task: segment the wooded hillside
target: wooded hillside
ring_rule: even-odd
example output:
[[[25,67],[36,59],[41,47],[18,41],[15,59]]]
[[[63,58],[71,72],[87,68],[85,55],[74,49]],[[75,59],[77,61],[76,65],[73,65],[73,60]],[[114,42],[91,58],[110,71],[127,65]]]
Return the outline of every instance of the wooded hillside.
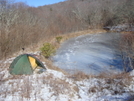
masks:
[[[91,28],[102,28],[108,26],[113,26],[115,25],[127,23],[131,27],[134,23],[134,0],[69,0],[55,4],[51,5],[46,5],[35,8],[36,7],[31,7],[26,4],[22,2],[17,2],[19,3],[12,2],[12,0],[0,0],[0,52],[0,56],[1,58],[5,58],[9,55],[17,51],[21,50],[21,49],[30,45],[34,45],[33,46],[43,39],[43,40],[47,39],[46,40],[59,34],[66,34],[72,32],[83,30]]]

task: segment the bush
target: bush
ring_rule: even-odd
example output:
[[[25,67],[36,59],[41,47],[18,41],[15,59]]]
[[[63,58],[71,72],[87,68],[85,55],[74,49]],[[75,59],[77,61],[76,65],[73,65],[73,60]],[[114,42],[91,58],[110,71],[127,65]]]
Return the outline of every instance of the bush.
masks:
[[[49,58],[51,56],[55,53],[55,48],[52,44],[48,43],[43,44],[43,47],[40,48],[41,52],[45,58]]]
[[[62,36],[57,36],[59,37],[56,37],[57,42],[60,43],[62,39]]]

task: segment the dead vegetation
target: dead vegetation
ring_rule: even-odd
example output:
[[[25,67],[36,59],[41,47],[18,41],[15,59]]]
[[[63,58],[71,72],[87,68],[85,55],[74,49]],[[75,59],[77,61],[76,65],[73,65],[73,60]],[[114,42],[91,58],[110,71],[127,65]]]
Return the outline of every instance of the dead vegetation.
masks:
[[[53,44],[57,49],[65,41],[71,38],[76,37],[81,35],[97,33],[106,32],[101,29],[88,29],[91,28],[101,28],[106,25],[110,25],[114,23],[116,24],[133,21],[132,16],[130,17],[129,21],[127,21],[128,17],[124,17],[123,14],[124,12],[118,16],[112,16],[108,19],[109,17],[106,19],[96,18],[99,15],[103,12],[102,17],[106,14],[107,9],[101,10],[103,11],[96,10],[95,18],[91,16],[86,15],[94,12],[87,13],[85,10],[84,15],[80,13],[82,7],[88,7],[84,5],[88,2],[81,1],[77,2],[77,1],[74,0],[73,3],[78,2],[76,3],[83,6],[75,6],[74,11],[69,11],[74,7],[70,0],[68,2],[64,2],[69,6],[67,10],[67,15],[64,11],[59,11],[62,13],[57,13],[58,9],[55,11],[54,7],[57,5],[52,6],[48,6],[36,8],[30,7],[24,4],[19,4],[15,5],[15,4],[11,7],[14,12],[9,11],[5,18],[2,18],[2,22],[0,24],[0,37],[1,37],[0,44],[0,58],[6,58],[13,55],[14,53],[19,52],[25,47],[24,53],[28,51],[37,51],[45,42],[49,42]],[[0,91],[0,95],[3,95],[4,98],[8,95],[12,95],[16,96],[16,91],[21,97],[17,101],[24,101],[26,97],[27,101],[31,96],[33,88],[35,91],[34,93],[35,99],[38,98],[40,91],[43,87],[50,87],[49,91],[54,93],[50,96],[59,96],[60,92],[62,95],[63,93],[70,94],[70,98],[74,96],[74,92],[79,92],[79,89],[75,82],[93,78],[100,79],[105,79],[105,82],[98,81],[99,86],[93,86],[87,91],[90,93],[100,92],[111,89],[113,95],[122,93],[126,92],[124,88],[130,85],[133,80],[133,76],[129,76],[129,73],[124,73],[116,75],[109,74],[111,75],[102,74],[98,76],[87,75],[82,72],[77,72],[76,74],[70,75],[64,71],[53,65],[52,61],[41,56],[40,55],[40,59],[46,63],[48,69],[49,69],[61,72],[66,75],[67,78],[73,80],[74,84],[70,84],[65,79],[54,78],[54,74],[50,74],[46,76],[36,78],[36,77],[24,76],[14,76],[5,78],[5,73],[1,71],[5,71],[5,68],[9,67],[9,63],[7,64],[0,63],[0,85],[1,86]],[[124,35],[123,41],[128,43],[124,46],[130,46],[134,47],[132,34],[130,35]],[[97,6],[99,2],[103,1],[91,1],[91,4]],[[56,37],[60,36],[63,38],[58,43]],[[124,22],[120,22],[116,21],[120,16]],[[2,5],[3,13],[4,15],[6,10]],[[111,8],[109,15],[111,15],[113,10],[114,9]],[[126,51],[131,58],[133,56],[126,50]],[[37,80],[32,83],[31,78]],[[39,83],[40,81],[42,85],[41,87],[36,83]],[[118,0],[116,4],[122,5],[119,4],[120,0]],[[42,9],[44,9],[44,13],[41,13]],[[6,6],[7,5],[12,5],[7,2]],[[120,13],[120,9],[118,9],[119,11],[115,13]],[[43,20],[45,15],[46,21]],[[130,9],[128,5],[126,9]],[[10,18],[8,18],[10,13],[11,14]],[[8,24],[9,21],[14,21]],[[1,0],[4,2],[7,0]],[[121,4],[125,4],[125,0],[124,2]],[[112,23],[112,21],[115,17],[115,19]],[[104,20],[104,23],[100,22]],[[95,25],[92,25],[94,21]],[[5,83],[10,85],[4,85]],[[35,88],[39,86],[39,89]],[[58,5],[62,6],[61,3]],[[105,6],[107,5],[105,2]],[[78,31],[83,30],[85,31]],[[6,20],[6,22],[3,21]]]
[[[94,76],[85,74],[82,72],[78,72],[72,75],[68,74],[65,72],[56,67],[52,66],[52,62],[47,59],[43,61],[47,61],[46,64],[48,66],[49,70],[53,70],[59,73],[63,72],[65,74],[61,77],[56,77],[56,76],[55,72],[53,75],[51,72],[47,71],[43,74],[32,75],[28,76],[24,75],[18,76],[12,76],[7,73],[1,72],[0,75],[0,87],[1,85],[0,92],[0,96],[1,94],[3,98],[5,98],[10,95],[15,96],[11,99],[15,100],[16,99],[20,101],[28,100],[31,99],[31,95],[35,100],[39,98],[40,94],[42,94],[42,89],[46,88],[50,90],[47,91],[52,93],[51,94],[50,98],[51,97],[57,96],[56,97],[57,101],[60,95],[61,94],[65,94],[69,95],[70,98],[73,98],[76,94],[80,99],[81,97],[79,93],[80,91],[80,86],[83,87],[85,87],[84,81],[89,81],[90,86],[87,87],[88,93],[89,94],[99,94],[101,91],[101,94],[105,94],[106,92],[110,92],[110,94],[114,95],[119,94],[128,93],[126,89],[128,89],[129,89],[129,92],[129,93],[133,93],[133,88],[132,90],[130,89],[129,88],[129,86],[133,84],[133,76],[129,76],[131,75],[128,73],[124,73],[116,75],[109,74],[109,75],[104,74],[104,73],[98,76]],[[16,96],[19,96],[19,98],[16,98]],[[78,84],[80,81],[81,85]],[[45,59],[43,56],[42,59]],[[4,76],[9,75],[6,77]],[[94,82],[92,81],[93,79],[94,81]]]
[[[72,74],[71,73],[68,77],[76,81],[83,81],[81,80],[92,78],[93,76],[85,74],[84,72],[80,71],[77,72],[76,70],[76,73]]]
[[[67,93],[73,94],[73,92],[76,92],[74,91],[78,89],[75,88],[77,88],[76,84],[75,86],[71,84],[69,84],[69,82],[64,81],[66,80],[55,78],[53,74],[49,74],[48,76],[42,78],[43,82],[45,85],[49,85],[51,88],[50,87],[50,92],[55,92],[53,93],[56,97],[57,96],[60,94],[69,94]],[[72,93],[69,92],[71,91]]]
[[[112,94],[111,95],[121,94],[126,93],[128,93],[128,91],[125,89],[128,89],[128,85],[129,87],[133,81],[133,77],[128,76],[124,75],[126,76],[122,75],[118,76],[120,77],[116,76],[111,78],[112,77],[107,78],[109,77],[105,78],[100,77],[102,78],[99,77],[98,81],[96,81],[96,84],[98,85],[91,86],[89,89],[89,93],[94,93],[101,92],[106,93],[104,92],[108,91]],[[133,93],[133,90],[131,89],[129,89],[129,94],[130,93],[134,94]]]
[[[46,73],[43,75],[37,75],[36,77],[31,75],[31,76],[26,75],[20,76],[14,76],[11,78],[7,78],[5,79],[1,78],[0,85],[1,86],[0,91],[0,95],[2,95],[1,97],[5,98],[10,95],[11,96],[15,96],[11,99],[13,100],[17,99],[16,96],[20,97],[19,98],[19,101],[27,100],[34,96],[35,97],[34,99],[38,98],[41,93],[42,95],[42,89],[48,89],[48,93],[51,93],[51,97],[55,97],[56,96],[57,98],[57,100],[61,93],[62,94],[70,96],[70,98],[74,97],[74,94],[78,94],[75,92],[78,92],[78,88],[77,85],[73,84],[74,83],[69,83],[64,77],[60,78],[56,77],[51,73]]]
[[[127,23],[131,25],[133,25],[134,20],[133,19],[133,15],[134,13],[132,9],[130,9],[134,7],[133,3],[134,4],[132,0],[127,1],[125,0],[118,0],[113,2],[109,0],[95,0],[97,1],[89,0],[67,0],[67,1],[56,4],[38,7],[37,8],[28,6],[27,4],[21,2],[15,3],[11,0],[1,0],[0,3],[0,17],[1,15],[0,24],[0,38],[1,36],[0,45],[0,57],[2,58],[6,58],[19,51],[23,48],[27,49],[29,47],[33,50],[37,50],[42,46],[40,45],[46,42],[49,42],[52,37],[54,38],[60,35],[60,36],[63,35],[68,34],[68,37],[62,38],[61,42],[71,37],[68,33],[74,33],[74,38],[77,34],[73,32],[76,32],[85,30],[90,29],[94,29],[101,28],[101,29],[106,26],[112,26],[114,25]]]

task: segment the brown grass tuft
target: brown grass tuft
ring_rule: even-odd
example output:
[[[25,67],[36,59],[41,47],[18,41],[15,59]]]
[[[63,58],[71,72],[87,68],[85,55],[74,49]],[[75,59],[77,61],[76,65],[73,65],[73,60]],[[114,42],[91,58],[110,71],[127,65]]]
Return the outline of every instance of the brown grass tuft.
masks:
[[[94,76],[90,75],[88,75],[81,71],[79,71],[74,74],[70,74],[69,78],[74,79],[72,80],[80,81],[86,79],[88,79]]]
[[[103,78],[108,79],[106,78],[113,79],[120,79],[131,78],[129,73],[118,73],[120,74],[108,73],[109,74],[105,73],[101,73],[100,75],[96,76],[93,77],[99,78]]]

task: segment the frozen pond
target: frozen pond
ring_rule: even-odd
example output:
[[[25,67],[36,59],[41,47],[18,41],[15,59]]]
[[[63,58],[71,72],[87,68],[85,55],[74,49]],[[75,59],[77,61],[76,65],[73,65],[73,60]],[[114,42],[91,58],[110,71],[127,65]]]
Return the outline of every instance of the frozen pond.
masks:
[[[120,46],[119,43],[121,35],[117,33],[105,33],[101,34],[91,34],[85,35],[70,39],[63,43],[61,46],[58,50],[55,56],[52,57],[54,64],[60,68],[70,72],[81,71],[85,72],[87,74],[99,75],[101,73],[120,73],[124,71],[123,65],[123,61],[121,55],[120,49],[119,46]]]

